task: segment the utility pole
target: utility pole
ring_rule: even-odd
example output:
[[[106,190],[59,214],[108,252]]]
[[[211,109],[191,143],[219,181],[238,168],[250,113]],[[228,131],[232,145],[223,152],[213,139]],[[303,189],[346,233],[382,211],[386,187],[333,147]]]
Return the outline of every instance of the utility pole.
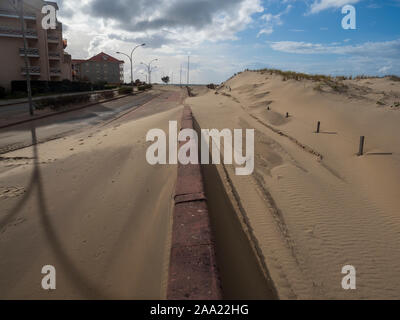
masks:
[[[189,87],[190,80],[189,82],[190,78],[189,76],[190,70],[190,56],[188,56],[188,66],[187,70],[188,68],[187,73],[187,84]]]
[[[24,57],[26,73],[27,81],[27,92],[28,94],[29,112],[32,117],[34,115],[34,111],[32,99],[31,81],[30,76],[30,65],[28,57],[28,51],[27,53],[28,46],[27,44],[26,33],[24,15],[24,8],[23,10],[24,5],[23,0],[19,0],[20,12],[20,19],[21,23],[23,40],[24,44]]]

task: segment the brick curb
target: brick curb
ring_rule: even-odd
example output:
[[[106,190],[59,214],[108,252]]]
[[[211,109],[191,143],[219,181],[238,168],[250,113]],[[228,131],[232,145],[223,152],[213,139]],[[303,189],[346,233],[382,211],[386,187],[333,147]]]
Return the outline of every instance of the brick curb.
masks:
[[[217,268],[215,250],[215,243],[212,234],[210,221],[200,165],[178,165],[178,176],[175,194],[175,205],[173,217],[173,221],[171,251],[167,295],[167,300],[218,300],[222,299],[222,293],[219,274]],[[183,114],[181,125],[182,129],[193,129],[193,117],[190,107],[185,107]],[[181,142],[181,146],[187,142]]]
[[[18,125],[37,120],[39,120],[57,115],[66,113],[82,109],[96,105],[102,103],[110,102],[116,100],[124,98],[130,96],[137,95],[135,94],[126,94],[128,95],[124,95],[105,100],[95,102],[82,106],[74,108],[58,111],[46,114],[45,114],[41,116],[34,117],[19,121],[4,125],[0,125],[0,129],[2,129]]]

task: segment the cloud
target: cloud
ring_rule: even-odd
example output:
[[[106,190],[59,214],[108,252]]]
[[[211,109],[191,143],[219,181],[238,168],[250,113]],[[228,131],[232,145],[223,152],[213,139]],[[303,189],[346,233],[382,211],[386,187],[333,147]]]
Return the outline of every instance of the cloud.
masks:
[[[261,16],[260,20],[261,20],[262,27],[257,36],[258,37],[262,35],[262,34],[266,34],[268,35],[273,33],[274,32],[274,28],[275,26],[279,26],[283,24],[283,22],[281,18],[282,16],[289,13],[293,7],[293,6],[289,4],[284,11],[283,11],[278,14],[274,15],[270,13],[265,14]]]
[[[379,69],[378,72],[382,74],[388,74],[386,73],[392,69],[392,66],[390,65],[388,66],[384,66]]]
[[[374,56],[394,58],[400,56],[400,39],[382,42],[368,42],[357,45],[347,45],[343,46],[322,44],[318,43],[313,43],[290,41],[286,41],[274,42],[270,45],[273,50],[282,52],[298,54],[330,54],[343,55]]]
[[[86,12],[91,16],[103,19],[105,23],[115,28],[131,33],[153,33],[158,32],[162,29],[174,31],[184,39],[190,38],[196,42],[201,42],[205,40],[217,41],[227,39],[234,39],[237,32],[243,30],[252,20],[251,15],[255,13],[262,12],[263,8],[260,0],[220,0],[216,1],[212,0],[137,0],[133,2],[130,0],[118,0],[114,1],[104,0],[92,0],[85,7]],[[191,37],[184,37],[186,36],[190,33]],[[181,37],[174,37],[177,40]]]
[[[138,49],[134,55],[134,70],[140,71],[140,61],[146,62],[159,57],[159,75],[171,73],[179,74],[181,62],[187,61],[187,55],[191,54],[193,63],[191,77],[195,83],[203,83],[211,81],[218,82],[227,78],[232,74],[240,70],[243,65],[240,58],[234,57],[237,50],[228,45],[227,40],[238,40],[238,33],[254,24],[253,15],[264,11],[261,0],[113,0],[56,0],[61,8],[58,15],[65,27],[63,36],[69,40],[67,50],[74,58],[88,58],[102,51],[125,60],[125,78],[130,80],[130,63],[124,56],[117,56],[116,51],[129,53],[135,45],[146,42],[146,47]]]
[[[310,7],[310,12],[311,14],[315,14],[321,12],[321,11],[333,8],[335,9],[340,8],[346,5],[348,5],[355,4],[363,0],[314,0]]]

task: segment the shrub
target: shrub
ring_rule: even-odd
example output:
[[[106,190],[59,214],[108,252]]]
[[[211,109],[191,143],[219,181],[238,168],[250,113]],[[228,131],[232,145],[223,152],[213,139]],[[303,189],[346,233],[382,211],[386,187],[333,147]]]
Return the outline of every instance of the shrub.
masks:
[[[25,98],[27,97],[27,93],[26,92],[16,91],[18,92],[13,92],[11,96],[12,99],[20,99]]]
[[[138,87],[142,85],[145,85],[147,83],[143,82],[142,82],[138,79],[137,79],[134,84],[134,86]]]
[[[5,88],[4,88],[0,86],[0,98],[4,98],[6,95],[6,93]]]
[[[114,91],[106,91],[101,93],[101,97],[104,99],[110,99],[114,97]]]
[[[107,83],[108,82],[102,81],[98,81],[94,83],[93,86],[93,90],[97,91],[100,90],[104,90]]]
[[[392,75],[388,77],[391,79],[389,80],[394,81],[400,81],[400,77],[393,75]]]
[[[332,88],[335,92],[343,93],[348,91],[348,86],[340,82],[334,81],[327,80],[329,81],[325,81],[325,84]]]
[[[36,94],[51,93],[62,93],[92,91],[92,84],[88,82],[72,82],[68,80],[58,81],[52,81],[32,80],[31,82],[32,92]],[[23,80],[11,81],[11,93],[20,92],[27,92],[27,88],[26,81]]]
[[[121,95],[128,94],[132,94],[133,92],[133,87],[129,86],[125,86],[120,88],[119,87],[118,93]]]
[[[207,88],[213,90],[217,89],[216,88],[216,85],[212,84],[207,85]]]
[[[187,86],[186,86],[189,98],[190,97],[194,97],[197,96],[193,93],[193,89],[191,87]]]
[[[322,86],[323,85],[319,84],[313,87],[315,88],[312,88],[316,91],[323,92]]]
[[[166,77],[162,77],[161,80],[166,84],[168,84],[170,81],[170,77],[168,76],[164,76]]]
[[[90,99],[90,94],[80,94],[82,95],[78,95],[59,97],[46,98],[35,102],[35,104],[36,108],[40,110],[41,109],[50,108],[55,110],[70,104],[84,103],[89,101]]]

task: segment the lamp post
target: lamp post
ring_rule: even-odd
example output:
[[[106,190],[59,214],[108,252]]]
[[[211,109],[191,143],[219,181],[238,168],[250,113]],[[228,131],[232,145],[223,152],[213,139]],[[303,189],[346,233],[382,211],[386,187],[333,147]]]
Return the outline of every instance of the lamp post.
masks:
[[[135,46],[131,52],[130,56],[127,54],[120,52],[116,52],[117,54],[121,54],[126,56],[130,60],[131,66],[131,84],[133,85],[134,82],[133,77],[133,54],[136,49],[140,47],[142,47],[146,45],[144,42],[143,44]]]
[[[156,61],[158,61],[158,59],[153,59],[152,62],[151,60],[149,64],[147,64],[142,62],[141,64],[145,65],[147,69],[149,77],[149,84],[151,84],[151,73],[153,69],[151,68],[151,64]]]

